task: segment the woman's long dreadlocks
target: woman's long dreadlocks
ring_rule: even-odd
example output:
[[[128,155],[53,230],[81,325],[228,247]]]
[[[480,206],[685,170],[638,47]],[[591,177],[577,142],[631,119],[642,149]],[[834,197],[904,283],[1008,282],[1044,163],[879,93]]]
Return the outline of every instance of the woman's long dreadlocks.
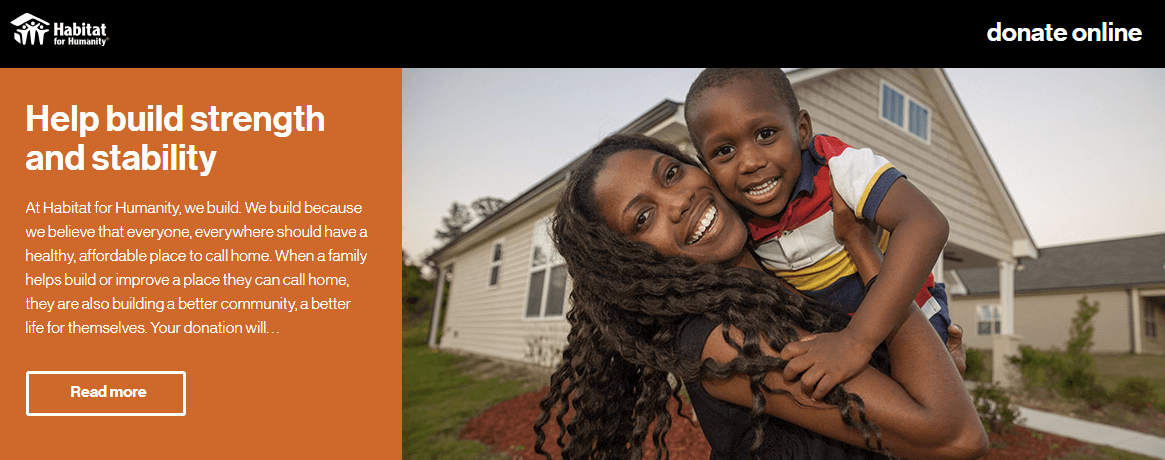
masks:
[[[622,151],[642,149],[660,152],[690,164],[698,164],[670,144],[645,136],[615,135],[597,145],[573,174],[557,208],[552,227],[554,242],[573,280],[572,307],[567,316],[571,329],[559,368],[552,374],[549,391],[540,404],[543,413],[534,426],[537,436],[534,451],[551,458],[542,448],[546,438],[543,428],[553,415],[561,433],[556,440],[566,459],[640,458],[650,425],[656,423],[651,435],[658,460],[669,455],[664,438],[672,423],[666,407],[669,399],[679,400],[679,386],[669,382],[669,372],[689,382],[705,377],[723,378],[739,372],[750,376],[754,395],[751,419],[755,432],[752,453],[762,444],[765,392],[774,393],[762,381],[768,371],[782,369],[786,361],[761,354],[762,335],[776,351],[798,337],[794,326],[812,332],[841,330],[847,319],[842,315],[827,316],[766,273],[746,268],[727,268],[712,264],[699,264],[682,257],[665,257],[646,243],[634,242],[608,227],[600,216],[593,189],[594,180],[611,156]],[[701,363],[681,358],[676,340],[682,322],[698,315],[723,324],[724,340],[736,348],[740,356],[723,366],[709,359]],[[838,385],[824,400],[838,407],[846,424],[862,431],[868,448],[885,453],[877,427],[866,419],[863,400]],[[728,324],[745,332],[742,344],[728,336]],[[575,413],[569,421],[563,420],[572,407]]]

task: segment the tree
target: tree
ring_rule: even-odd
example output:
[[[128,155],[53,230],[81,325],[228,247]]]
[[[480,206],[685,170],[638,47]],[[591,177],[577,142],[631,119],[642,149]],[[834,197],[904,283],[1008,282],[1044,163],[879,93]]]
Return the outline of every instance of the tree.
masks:
[[[470,205],[477,216],[479,220],[484,220],[501,208],[507,203],[498,197],[485,197],[479,198],[473,202]]]
[[[505,201],[499,198],[486,196],[476,199],[468,206],[461,204],[456,201],[452,203],[447,215],[442,218],[441,227],[436,230],[435,237],[443,243],[447,244],[467,231],[472,224],[483,221],[505,205]]]
[[[444,244],[456,239],[468,229],[469,224],[473,222],[473,216],[470,212],[468,207],[459,203],[454,201],[449,208],[448,215],[441,218],[441,227],[436,230],[435,237]]]
[[[422,277],[420,268],[411,263],[406,252],[402,250],[402,306],[405,317],[409,318],[423,314],[432,302],[433,282]]]

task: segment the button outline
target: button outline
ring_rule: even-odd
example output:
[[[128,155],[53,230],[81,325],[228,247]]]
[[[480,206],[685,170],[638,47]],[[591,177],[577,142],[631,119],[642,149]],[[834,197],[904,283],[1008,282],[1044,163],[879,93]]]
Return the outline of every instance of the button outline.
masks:
[[[26,416],[185,416],[187,412],[186,400],[187,380],[185,371],[26,371],[25,385],[26,389]],[[183,387],[182,398],[182,412],[121,413],[99,413],[95,412],[85,413],[66,413],[30,412],[30,378],[31,374],[62,374],[67,375],[90,374],[109,374],[116,375],[139,374],[181,374]]]

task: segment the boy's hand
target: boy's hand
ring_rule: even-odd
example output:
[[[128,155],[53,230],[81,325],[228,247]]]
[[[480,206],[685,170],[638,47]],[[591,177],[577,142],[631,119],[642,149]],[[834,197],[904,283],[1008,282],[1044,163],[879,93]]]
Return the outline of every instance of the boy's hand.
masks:
[[[871,356],[872,350],[863,345],[846,330],[838,332],[806,336],[798,342],[788,344],[780,353],[780,357],[789,361],[782,373],[786,381],[795,381],[799,379],[806,393],[812,392],[812,399],[819,401],[834,387],[852,377],[867,366]]]
[[[963,331],[960,325],[951,324],[948,328],[948,338],[946,344],[957,369],[961,376],[965,376],[967,368],[966,361],[966,353],[962,343]]]

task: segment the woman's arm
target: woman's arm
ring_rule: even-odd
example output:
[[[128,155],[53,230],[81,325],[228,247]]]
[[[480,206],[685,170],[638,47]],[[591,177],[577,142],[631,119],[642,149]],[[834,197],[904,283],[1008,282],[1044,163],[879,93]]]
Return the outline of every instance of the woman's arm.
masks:
[[[884,446],[902,458],[961,459],[978,457],[986,452],[987,438],[970,398],[950,358],[950,354],[934,336],[933,329],[916,308],[903,324],[893,330],[886,341],[890,350],[893,379],[869,366],[845,383],[845,389],[863,398],[868,418],[880,428]],[[786,380],[780,371],[771,371],[765,379],[771,389],[789,391],[789,394],[767,394],[765,412],[834,439],[865,448],[864,440],[859,430],[845,426],[836,407],[813,401],[798,382]],[[737,374],[725,379],[705,378],[702,383],[706,391],[715,398],[746,407],[752,407],[753,397],[747,375]],[[737,351],[725,342],[719,327],[715,328],[705,343],[703,358],[725,363],[736,357]],[[739,343],[744,337],[738,329],[730,328],[730,335]],[[762,342],[762,352],[775,357],[780,355]]]

